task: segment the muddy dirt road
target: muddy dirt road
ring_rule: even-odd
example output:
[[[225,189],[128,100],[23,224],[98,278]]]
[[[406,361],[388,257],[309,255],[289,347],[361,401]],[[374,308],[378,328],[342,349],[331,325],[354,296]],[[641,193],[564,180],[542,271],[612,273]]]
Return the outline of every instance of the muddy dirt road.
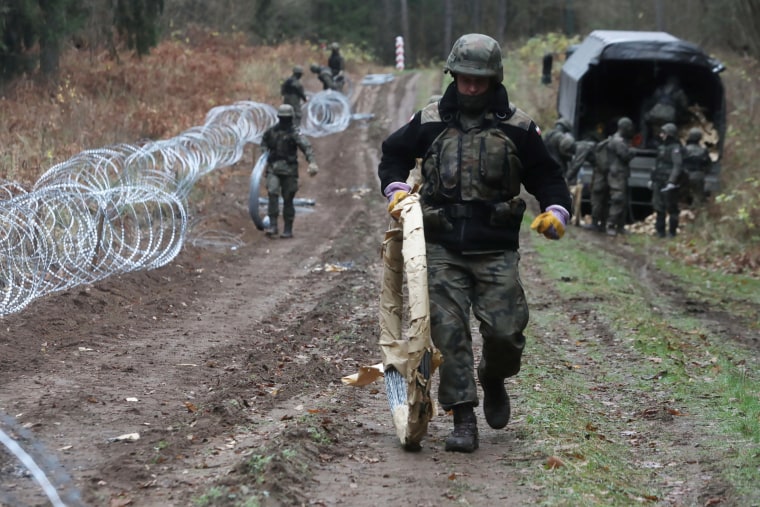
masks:
[[[11,416],[26,432],[16,435],[23,446],[44,446],[35,456],[60,463],[54,483],[67,505],[112,506],[267,505],[530,505],[549,501],[524,478],[542,467],[547,459],[521,438],[528,420],[520,407],[521,391],[534,387],[510,380],[514,419],[505,430],[492,430],[481,423],[481,449],[470,455],[443,452],[443,440],[450,429],[450,417],[440,412],[431,423],[422,453],[406,453],[398,446],[381,382],[361,389],[342,386],[341,377],[379,360],[377,310],[380,269],[379,245],[388,222],[375,174],[381,140],[408,118],[415,108],[417,75],[409,73],[387,84],[355,88],[354,112],[375,114],[374,120],[353,122],[343,133],[313,140],[321,171],[314,179],[302,175],[299,197],[315,199],[316,205],[298,210],[293,240],[270,240],[255,229],[247,213],[247,187],[254,150],[236,167],[223,170],[216,193],[192,205],[204,229],[240,235],[244,246],[233,249],[223,244],[189,244],[173,262],[159,270],[122,276],[36,301],[23,312],[0,319],[0,412]],[[663,452],[688,465],[673,476],[661,505],[703,505],[712,498],[729,498],[712,465],[690,458],[699,430],[658,415],[649,419],[649,446],[642,445],[641,461],[663,462]],[[25,468],[3,450],[0,454],[0,505],[50,505]],[[533,312],[555,305],[566,305],[569,312],[587,311],[584,327],[591,337],[606,335],[590,315],[592,302],[560,302],[540,270],[524,262],[523,277]],[[642,395],[604,388],[591,371],[586,381],[600,386],[596,394],[630,416],[660,402],[657,392]],[[608,368],[625,367],[630,351],[610,342],[604,350]],[[714,325],[732,327],[749,341],[745,331],[713,314]],[[523,257],[530,257],[532,238],[523,230]],[[629,268],[646,274],[647,263],[632,261]],[[139,434],[138,440],[113,441],[117,436]],[[540,362],[549,359],[531,357],[530,345],[525,359]]]

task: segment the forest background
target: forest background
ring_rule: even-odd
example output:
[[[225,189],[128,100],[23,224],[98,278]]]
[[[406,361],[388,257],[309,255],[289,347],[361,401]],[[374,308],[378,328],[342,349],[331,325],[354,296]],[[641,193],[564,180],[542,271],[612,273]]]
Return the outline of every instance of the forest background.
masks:
[[[556,74],[566,48],[594,29],[662,30],[695,43],[727,64],[723,77],[727,95],[728,127],[721,184],[724,192],[715,196],[709,208],[690,225],[697,233],[684,248],[693,250],[694,262],[714,264],[728,271],[758,273],[760,262],[760,191],[754,165],[760,155],[758,109],[760,38],[760,0],[643,0],[471,0],[379,0],[371,3],[346,0],[227,0],[215,2],[191,0],[0,0],[0,147],[0,177],[29,185],[48,167],[86,149],[113,143],[170,137],[200,122],[204,112],[219,103],[200,93],[196,104],[172,100],[170,69],[150,69],[150,51],[171,52],[175,58],[194,58],[197,66],[218,66],[217,72],[234,72],[235,51],[267,51],[279,55],[283,68],[251,78],[246,90],[227,90],[217,97],[277,100],[278,83],[296,60],[293,51],[300,44],[319,49],[336,40],[340,43],[349,68],[370,62],[379,66],[395,65],[395,36],[404,36],[406,69],[441,67],[454,39],[465,32],[486,32],[504,44],[506,56],[523,64],[520,78],[507,84],[542,126],[554,120],[556,95],[539,94],[536,85],[542,55],[552,51],[557,57]],[[236,41],[228,55],[206,55],[184,51],[208,37],[230,37]],[[93,125],[83,118],[100,117]]]

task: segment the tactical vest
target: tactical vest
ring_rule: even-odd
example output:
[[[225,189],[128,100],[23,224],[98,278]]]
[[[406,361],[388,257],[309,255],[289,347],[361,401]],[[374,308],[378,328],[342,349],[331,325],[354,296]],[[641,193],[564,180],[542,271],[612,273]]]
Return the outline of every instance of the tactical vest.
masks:
[[[421,190],[424,202],[437,205],[477,202],[505,202],[520,194],[521,165],[514,142],[501,130],[494,125],[464,132],[450,124],[432,143],[425,156],[422,163],[423,184]]]
[[[668,181],[671,172],[674,166],[673,159],[673,151],[680,148],[679,144],[675,142],[667,142],[659,146],[656,161],[655,168],[652,174],[652,180],[658,183],[664,183]]]
[[[297,164],[297,154],[298,146],[294,137],[295,131],[291,129],[286,130],[282,129],[274,129],[269,133],[272,136],[268,143],[270,149],[269,162],[271,164],[280,161],[284,161],[289,164]]]
[[[690,172],[705,172],[707,169],[709,159],[706,148],[703,147],[697,144],[687,144],[684,150],[683,159],[684,169]]]

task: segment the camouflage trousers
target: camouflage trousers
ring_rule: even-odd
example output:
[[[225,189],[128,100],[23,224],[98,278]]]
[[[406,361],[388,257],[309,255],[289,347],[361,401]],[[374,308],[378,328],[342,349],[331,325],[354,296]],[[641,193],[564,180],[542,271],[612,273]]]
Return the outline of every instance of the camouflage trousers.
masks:
[[[266,184],[268,195],[268,216],[272,219],[276,219],[279,215],[279,197],[283,197],[283,216],[286,221],[293,221],[295,214],[294,200],[298,187],[298,176],[284,175],[277,175],[270,172],[266,175]]]
[[[442,354],[438,399],[441,406],[447,411],[457,404],[478,404],[475,375],[470,318],[470,311],[479,322],[479,330],[483,340],[482,360],[487,377],[504,378],[515,375],[519,372],[525,340],[523,333],[529,318],[528,306],[518,273],[519,253],[515,251],[473,255],[463,255],[436,244],[427,243],[428,278],[430,302],[431,331],[433,342]]]
[[[666,222],[666,216],[667,214],[668,228],[671,235],[675,235],[679,224],[679,216],[680,212],[679,203],[679,194],[678,189],[671,190],[666,192],[661,191],[667,183],[655,182],[652,191],[652,207],[656,214],[655,223],[655,228],[657,232],[661,236],[665,234]]]
[[[615,170],[611,168],[607,179],[609,188],[609,209],[607,225],[622,228],[625,224],[627,220],[628,192],[628,176],[627,171],[621,170]]]
[[[610,190],[607,178],[607,171],[601,171],[597,169],[594,171],[591,184],[591,212],[593,225],[602,227],[606,227],[609,212],[610,200]]]
[[[705,191],[705,176],[704,172],[692,172],[689,174],[688,197],[690,198],[691,204],[694,208],[703,206],[706,200]]]

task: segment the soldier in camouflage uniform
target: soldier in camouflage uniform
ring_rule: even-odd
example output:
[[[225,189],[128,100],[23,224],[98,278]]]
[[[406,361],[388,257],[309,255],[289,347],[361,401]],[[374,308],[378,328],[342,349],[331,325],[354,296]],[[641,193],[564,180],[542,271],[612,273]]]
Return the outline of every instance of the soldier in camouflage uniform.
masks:
[[[342,74],[344,67],[344,61],[343,57],[340,52],[340,46],[338,42],[334,42],[330,45],[331,53],[328,59],[328,65],[334,78]]]
[[[278,108],[278,123],[266,131],[262,136],[261,147],[268,152],[268,156],[266,172],[266,185],[268,193],[268,210],[269,226],[265,231],[268,237],[276,237],[278,233],[279,197],[282,196],[283,204],[284,229],[281,238],[292,238],[292,228],[295,215],[294,199],[298,188],[298,149],[303,153],[308,163],[308,173],[311,177],[317,174],[318,170],[311,144],[299,131],[293,123],[294,114],[292,105],[284,104]]]
[[[607,182],[609,189],[609,213],[607,219],[607,234],[613,236],[624,232],[624,227],[627,220],[628,196],[628,180],[630,176],[629,162],[634,156],[634,150],[631,149],[630,145],[634,132],[633,122],[628,117],[621,117],[618,122],[616,133],[610,138],[607,148],[609,163],[609,171],[607,177]]]
[[[591,231],[604,233],[607,228],[607,222],[609,214],[610,198],[610,189],[608,181],[609,169],[609,157],[607,149],[611,136],[600,142],[598,146],[595,146],[593,171],[590,186],[591,216],[591,224],[587,225]]]
[[[701,207],[705,201],[705,177],[710,168],[711,162],[707,148],[701,145],[702,131],[697,127],[690,129],[688,134],[684,150],[683,161],[684,169],[687,171],[689,180],[688,193],[691,200],[691,204],[695,207]]]
[[[597,144],[594,140],[581,140],[575,142],[572,150],[573,156],[569,163],[565,178],[568,183],[573,199],[573,207],[572,211],[575,225],[580,225],[582,200],[583,183],[578,178],[581,168],[586,164],[592,168],[596,165],[595,149]]]
[[[303,74],[303,68],[300,66],[294,66],[291,76],[284,81],[281,87],[281,92],[284,104],[292,105],[294,112],[293,122],[296,126],[300,125],[302,114],[302,103],[308,102],[303,85],[300,80]]]
[[[672,237],[676,236],[679,223],[679,194],[678,190],[683,172],[683,148],[677,136],[677,127],[672,123],[667,123],[661,127],[660,136],[662,144],[658,147],[655,168],[652,173],[652,207],[656,213],[655,229],[658,237],[665,237],[666,213],[668,217],[668,234]]]
[[[310,67],[311,72],[317,75],[318,78],[323,85],[323,90],[334,90],[338,91],[338,87],[337,87],[332,75],[331,71],[329,67],[323,67],[313,62]]]
[[[546,132],[543,136],[544,142],[550,155],[560,167],[564,177],[569,183],[569,163],[573,156],[575,139],[570,132],[571,128],[570,122],[565,118],[560,117],[555,123],[554,128]]]
[[[427,105],[384,141],[378,173],[391,215],[398,212],[396,206],[411,190],[407,180],[417,158],[422,158],[422,182],[420,193],[426,243],[432,340],[443,356],[438,396],[441,407],[454,413],[454,429],[444,442],[446,451],[473,452],[479,446],[475,406],[479,405],[471,334],[470,311],[479,322],[484,345],[477,369],[477,377],[483,389],[485,419],[492,428],[505,428],[510,416],[510,406],[503,379],[518,374],[525,341],[523,333],[528,321],[528,307],[518,273],[519,230],[526,203],[519,197],[521,185],[538,200],[541,212],[531,227],[551,239],[560,239],[570,218],[571,197],[558,166],[548,154],[535,124],[524,112],[511,105],[504,85],[501,48],[493,38],[480,34],[469,34],[457,39],[444,67],[454,78],[439,101]]]

